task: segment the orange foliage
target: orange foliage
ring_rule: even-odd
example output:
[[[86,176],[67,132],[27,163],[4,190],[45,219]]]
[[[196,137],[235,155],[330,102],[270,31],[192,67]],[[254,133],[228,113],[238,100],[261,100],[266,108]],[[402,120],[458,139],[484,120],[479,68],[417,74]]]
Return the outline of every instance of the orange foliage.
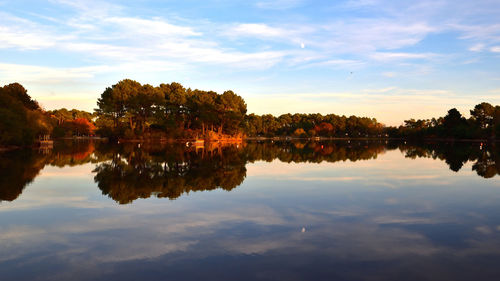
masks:
[[[84,134],[93,135],[96,129],[96,128],[88,119],[82,118],[78,118],[73,121],[73,122],[75,126],[78,131]]]
[[[322,132],[329,133],[334,131],[334,128],[332,124],[326,122],[322,122],[321,124],[315,126],[314,129],[317,133]]]

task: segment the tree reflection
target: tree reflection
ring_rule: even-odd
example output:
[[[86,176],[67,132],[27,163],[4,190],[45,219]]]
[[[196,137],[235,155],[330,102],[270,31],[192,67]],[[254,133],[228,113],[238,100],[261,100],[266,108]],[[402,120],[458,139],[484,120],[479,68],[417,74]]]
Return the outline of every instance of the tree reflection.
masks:
[[[78,142],[68,141],[66,142],[60,142],[51,150],[40,151],[28,149],[26,150],[19,150],[0,153],[0,201],[12,201],[18,198],[26,186],[30,184],[43,168],[47,165],[60,167],[82,165],[96,160],[91,157],[94,150],[94,142]]]
[[[39,172],[45,165],[45,161],[32,151],[12,152],[13,151],[0,154],[0,200],[12,201],[18,198],[18,197],[22,192],[25,186],[32,182]]]
[[[188,147],[172,144],[125,144],[119,145],[100,142],[70,142],[57,143],[50,151],[23,150],[0,153],[0,200],[12,201],[16,199],[46,165],[61,167],[81,165],[88,163],[96,163],[94,180],[103,193],[121,204],[127,204],[139,198],[155,197],[174,199],[185,193],[216,189],[231,190],[242,184],[246,175],[246,164],[258,161],[279,161],[289,163],[307,162],[312,163],[367,160],[376,159],[379,154],[399,148],[409,158],[426,157],[445,161],[451,170],[457,172],[468,162],[472,162],[472,168],[480,177],[491,178],[500,173],[500,154],[495,143],[456,143],[436,142],[413,144],[394,142],[355,141],[331,142],[254,142],[224,145],[220,143],[207,144],[203,147]]]
[[[486,178],[491,178],[500,173],[500,152],[497,148],[496,143],[484,143],[450,142],[428,142],[430,143],[408,144],[401,144],[399,147],[406,157],[414,159],[418,157],[423,157],[444,160],[448,165],[451,170],[457,172],[469,161],[473,163],[471,168],[480,176]]]
[[[213,190],[219,188],[229,191],[238,186],[243,182],[246,174],[245,161],[242,157],[242,151],[235,146],[221,146],[210,149],[197,150],[193,149],[184,149],[180,146],[150,147],[137,148],[129,145],[119,147],[111,154],[111,160],[98,165],[94,171],[96,174],[94,178],[102,192],[121,204],[129,203],[139,198],[147,198],[153,195],[162,198],[174,199],[185,193],[193,191]]]

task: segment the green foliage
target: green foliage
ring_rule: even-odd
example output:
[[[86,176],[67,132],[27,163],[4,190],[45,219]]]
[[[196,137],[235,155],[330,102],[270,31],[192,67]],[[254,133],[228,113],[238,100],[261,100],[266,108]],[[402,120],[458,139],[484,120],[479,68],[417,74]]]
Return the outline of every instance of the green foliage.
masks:
[[[51,135],[55,138],[78,136],[86,136],[93,135],[96,130],[95,126],[93,122],[94,114],[84,111],[75,109],[69,110],[65,108],[49,111],[47,113],[53,121],[54,128]]]
[[[278,117],[268,114],[260,116],[253,114],[245,116],[244,128],[246,133],[250,136],[289,136],[293,135],[335,137],[343,137],[347,136],[358,137],[368,137],[381,136],[384,126],[375,119],[371,118],[351,116],[350,117],[340,116],[333,114],[324,115],[318,114],[284,114]],[[305,132],[298,134],[296,132],[299,128]]]
[[[495,138],[500,131],[500,106],[493,106],[488,103],[484,102],[477,105],[470,112],[471,116],[468,120],[455,108],[449,110],[446,116],[437,119],[417,120],[411,119],[405,121],[405,125],[401,126],[397,129],[391,129],[391,136],[410,138],[445,138],[468,139]]]
[[[231,91],[227,91],[220,95],[212,91],[193,90],[184,88],[181,84],[175,82],[154,87],[148,84],[144,85],[132,80],[127,79],[121,81],[104,91],[98,100],[97,117],[96,123],[99,128],[98,132],[104,132],[108,134],[112,134],[116,137],[136,138],[151,134],[156,130],[162,130],[171,137],[184,137],[203,136],[213,134],[215,130],[220,135],[224,134],[235,135],[242,131],[242,122],[246,113],[246,105],[243,99]],[[112,119],[112,124],[108,121]]]
[[[20,102],[26,109],[31,110],[36,110],[40,109],[40,108],[37,102],[30,97],[27,93],[27,91],[21,84],[17,83],[10,83],[12,84],[5,85],[3,88],[3,94],[10,96],[14,99]]]
[[[31,145],[40,134],[52,134],[56,137],[97,134],[111,138],[148,138],[152,136],[176,138],[222,138],[227,135],[234,136],[282,136],[365,137],[438,138],[484,138],[493,139],[500,134],[500,107],[484,102],[475,106],[468,120],[455,108],[449,110],[445,117],[422,120],[408,119],[400,128],[386,127],[375,119],[366,117],[311,114],[284,114],[277,117],[270,114],[261,115],[247,114],[247,106],[242,97],[229,90],[221,94],[211,91],[187,89],[178,83],[162,84],[157,87],[148,84],[142,85],[137,81],[126,79],[105,89],[97,101],[97,107],[94,114],[74,109],[70,110],[64,108],[45,112],[39,106],[27,93],[23,86],[17,83],[13,83],[0,88],[0,145]]]
[[[23,146],[33,144],[38,135],[50,133],[52,129],[52,125],[48,116],[41,110],[36,101],[32,100],[23,86],[17,83],[13,83],[0,88],[0,145],[12,145]]]

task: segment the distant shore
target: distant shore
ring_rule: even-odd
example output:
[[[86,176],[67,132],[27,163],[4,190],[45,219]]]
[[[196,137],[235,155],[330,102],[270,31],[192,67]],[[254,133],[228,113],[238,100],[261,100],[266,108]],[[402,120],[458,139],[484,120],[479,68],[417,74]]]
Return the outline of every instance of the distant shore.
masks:
[[[182,143],[197,144],[199,145],[205,143],[222,143],[226,144],[235,143],[240,143],[246,141],[282,141],[286,142],[291,141],[401,141],[414,143],[417,142],[460,142],[483,143],[500,142],[498,139],[462,139],[440,138],[426,138],[418,139],[402,138],[380,137],[316,137],[312,138],[308,137],[301,137],[282,136],[278,137],[250,137],[230,139],[204,140],[189,138],[180,138],[176,139],[172,138],[158,139],[121,139],[117,140],[117,144],[124,143]],[[98,137],[67,137],[63,138],[57,138],[53,141],[84,140],[89,140],[108,141],[108,138]],[[33,145],[31,146],[0,146],[0,153],[25,148],[37,148],[41,146],[37,145]]]

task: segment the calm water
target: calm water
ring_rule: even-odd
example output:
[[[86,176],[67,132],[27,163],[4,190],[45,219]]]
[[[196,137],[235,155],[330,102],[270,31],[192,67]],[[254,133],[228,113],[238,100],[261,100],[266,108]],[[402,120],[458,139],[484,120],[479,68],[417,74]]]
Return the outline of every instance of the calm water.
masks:
[[[114,146],[103,143],[60,143],[51,151],[17,151],[0,154],[0,280],[500,280],[500,154],[495,145],[435,143],[416,146],[399,143],[355,142],[282,143],[249,143],[237,146],[194,148],[179,146]]]

